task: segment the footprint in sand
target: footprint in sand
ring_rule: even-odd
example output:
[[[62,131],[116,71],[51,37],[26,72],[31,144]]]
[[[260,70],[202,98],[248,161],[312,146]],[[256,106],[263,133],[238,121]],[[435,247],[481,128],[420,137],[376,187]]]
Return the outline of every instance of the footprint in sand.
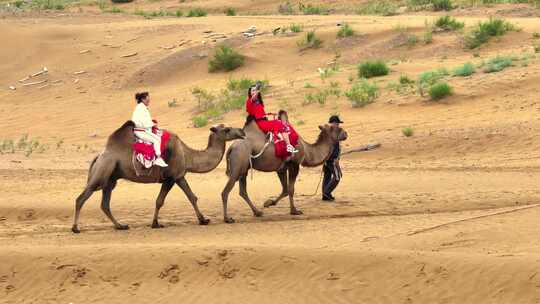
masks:
[[[161,279],[166,279],[169,283],[174,284],[175,284],[179,282],[179,276],[180,272],[179,268],[177,264],[172,264],[168,266],[157,276]]]

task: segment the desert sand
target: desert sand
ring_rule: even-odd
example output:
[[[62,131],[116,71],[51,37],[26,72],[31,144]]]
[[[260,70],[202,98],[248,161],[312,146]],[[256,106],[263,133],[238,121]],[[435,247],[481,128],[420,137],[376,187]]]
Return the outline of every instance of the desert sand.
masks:
[[[0,153],[0,303],[540,303],[540,192],[537,181],[540,176],[540,103],[540,59],[532,57],[498,73],[476,73],[468,77],[449,77],[455,95],[434,103],[416,94],[399,95],[385,87],[404,73],[414,79],[421,72],[440,67],[453,68],[467,62],[477,63],[501,54],[520,56],[533,52],[533,32],[540,30],[540,19],[523,16],[511,5],[457,10],[451,13],[470,28],[489,14],[499,14],[520,28],[473,51],[464,49],[460,32],[434,33],[432,44],[401,45],[399,28],[422,36],[424,24],[442,14],[426,11],[388,17],[333,14],[325,16],[284,16],[273,13],[280,1],[204,1],[138,1],[122,6],[126,11],[138,7],[145,9],[199,7],[210,9],[210,16],[198,18],[145,18],[128,14],[102,14],[94,4],[59,12],[6,13],[0,21],[0,38],[4,43],[0,51],[0,140],[17,140],[25,134],[47,148],[27,155],[22,151]],[[224,161],[212,173],[187,175],[203,213],[212,220],[209,226],[199,226],[189,202],[178,187],[173,188],[160,212],[163,229],[150,228],[159,185],[120,181],[112,196],[112,212],[132,229],[117,232],[99,208],[101,192],[96,192],[81,211],[81,235],[71,233],[75,199],[84,187],[89,163],[103,148],[109,134],[131,117],[134,92],[148,90],[152,97],[151,111],[162,127],[175,131],[191,147],[204,149],[209,132],[208,127],[194,128],[191,119],[198,112],[191,88],[200,87],[218,93],[232,77],[267,79],[271,85],[265,100],[270,112],[286,106],[301,135],[312,142],[331,113],[340,113],[350,138],[343,143],[345,151],[369,143],[382,143],[378,150],[348,154],[341,159],[345,177],[335,193],[337,201],[325,204],[315,192],[321,168],[302,169],[297,186],[297,206],[305,212],[300,216],[289,215],[286,199],[256,219],[234,189],[228,204],[236,224],[223,223],[220,194],[226,181]],[[391,74],[376,79],[382,94],[372,105],[353,109],[346,97],[331,97],[325,105],[303,105],[306,81],[321,89],[336,80],[344,90],[349,87],[348,75],[356,75],[356,64],[369,58],[390,61]],[[247,56],[245,65],[230,73],[208,73],[208,61],[219,41],[209,40],[207,31],[225,34],[238,51]],[[248,180],[248,191],[258,206],[281,191],[276,174],[256,172]],[[296,42],[306,33],[271,34],[273,28],[302,22],[306,29],[315,29],[324,42],[322,49],[299,52]],[[317,70],[332,61],[338,51],[340,70],[323,82]],[[241,127],[246,115],[238,109],[213,122]],[[31,79],[37,81],[47,79],[49,86],[22,86],[18,80],[45,67],[49,72]],[[355,37],[336,39],[338,22],[347,22],[357,31]],[[235,6],[241,14],[232,18],[222,15],[220,7]],[[246,40],[241,33],[254,24],[261,35]],[[401,134],[404,127],[415,129],[412,138]],[[337,8],[348,1],[335,1]],[[167,106],[175,98],[177,107]],[[262,15],[241,15],[259,11]]]

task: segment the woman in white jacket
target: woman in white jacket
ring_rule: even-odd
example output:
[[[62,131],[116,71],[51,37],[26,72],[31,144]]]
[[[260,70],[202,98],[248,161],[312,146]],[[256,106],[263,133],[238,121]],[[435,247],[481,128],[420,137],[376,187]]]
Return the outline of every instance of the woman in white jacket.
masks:
[[[135,98],[137,102],[137,106],[136,106],[131,119],[134,122],[135,126],[134,130],[135,136],[139,138],[144,141],[150,142],[153,144],[155,152],[157,158],[154,162],[155,165],[162,167],[166,167],[168,166],[162,158],[161,155],[161,137],[153,133],[152,130],[154,123],[152,120],[151,115],[148,109],[150,102],[149,92],[143,92],[141,93],[136,93]]]

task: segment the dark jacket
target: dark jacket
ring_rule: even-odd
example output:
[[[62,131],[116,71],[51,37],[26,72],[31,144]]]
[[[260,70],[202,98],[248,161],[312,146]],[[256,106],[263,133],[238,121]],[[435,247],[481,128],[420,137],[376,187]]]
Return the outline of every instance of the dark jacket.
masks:
[[[327,160],[326,163],[327,166],[331,166],[334,164],[335,160],[339,159],[341,152],[341,150],[340,143],[336,143],[331,154]]]

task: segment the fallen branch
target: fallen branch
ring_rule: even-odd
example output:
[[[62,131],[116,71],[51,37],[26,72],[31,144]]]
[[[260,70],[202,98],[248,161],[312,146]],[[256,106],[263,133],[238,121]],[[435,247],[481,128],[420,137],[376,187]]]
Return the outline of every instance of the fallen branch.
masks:
[[[355,148],[351,149],[347,151],[342,152],[341,155],[345,155],[350,154],[356,152],[363,152],[373,150],[378,148],[382,145],[380,143],[376,143],[374,144],[369,144]]]
[[[120,56],[123,58],[135,56],[139,53],[136,52],[127,54]]]
[[[514,208],[510,210],[508,210],[487,214],[473,217],[445,223],[430,227],[414,231],[409,232],[406,234],[410,236],[426,232],[427,232],[454,224],[484,218],[499,215],[511,213],[523,210],[528,209],[539,207],[540,207],[540,204],[533,204],[535,205],[531,205]]]
[[[25,86],[28,86],[42,84],[46,82],[47,82],[47,80],[43,80],[43,81],[34,82],[23,84],[21,85]]]
[[[78,53],[83,54],[88,53],[91,51],[87,49],[81,51]]]
[[[42,67],[44,68],[40,71],[31,75],[30,76],[30,77],[34,77],[38,76],[42,74],[44,74],[48,72],[48,69],[46,67]]]

